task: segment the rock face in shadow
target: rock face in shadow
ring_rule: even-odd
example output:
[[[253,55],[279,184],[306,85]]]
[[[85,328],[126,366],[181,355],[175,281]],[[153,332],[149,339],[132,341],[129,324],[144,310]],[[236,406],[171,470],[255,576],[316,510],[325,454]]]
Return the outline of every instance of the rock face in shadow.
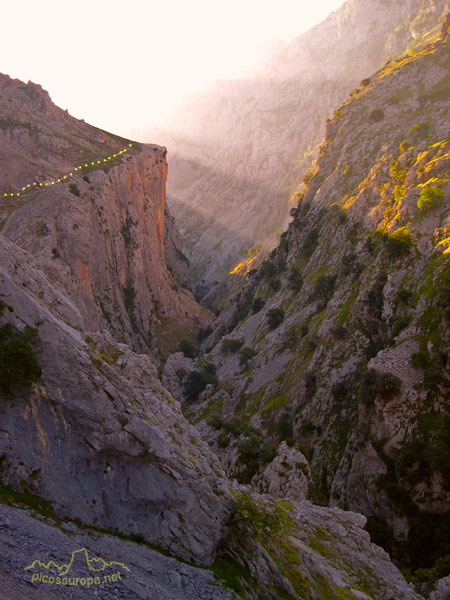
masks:
[[[60,516],[79,520],[85,524],[143,536],[146,540],[185,558],[202,563],[212,562],[223,524],[231,505],[231,499],[219,461],[201,439],[197,431],[184,420],[179,405],[160,384],[155,366],[148,356],[135,354],[125,344],[116,344],[108,333],[85,335],[83,317],[70,300],[52,286],[34,264],[30,256],[0,236],[0,297],[13,311],[6,310],[3,318],[21,330],[25,324],[37,328],[43,377],[30,391],[17,389],[13,398],[2,397],[0,403],[0,454],[2,458],[2,483],[27,490],[51,502],[54,511]]]
[[[177,274],[181,276],[183,284],[188,285],[187,267],[178,236],[165,203],[166,165],[166,149],[158,146],[134,144],[80,122],[52,104],[47,94],[38,86],[19,82],[2,75],[0,82],[0,154],[7,169],[1,174],[3,234],[25,249],[31,252],[50,278],[60,283],[81,312],[89,330],[108,329],[115,338],[141,350],[154,349],[157,329],[162,323],[171,325],[179,337],[188,335],[210,320],[208,313],[197,305],[191,293],[180,286],[176,279]],[[38,189],[25,187],[35,182],[45,184]],[[107,159],[125,147],[128,153]],[[71,171],[73,177],[57,181]],[[11,192],[22,196],[3,197]],[[170,249],[166,262],[165,245]]]
[[[169,203],[189,250],[196,278],[211,283],[222,278],[260,242],[265,253],[275,246],[289,219],[289,210],[296,202],[288,199],[301,187],[302,178],[314,168],[318,147],[323,138],[325,120],[332,117],[335,109],[360,82],[382,66],[388,58],[416,43],[426,31],[437,24],[445,6],[446,0],[429,1],[358,0],[347,2],[320,24],[282,47],[253,78],[220,83],[210,91],[190,99],[166,130],[148,132],[145,138],[168,146],[169,176],[168,185]]]

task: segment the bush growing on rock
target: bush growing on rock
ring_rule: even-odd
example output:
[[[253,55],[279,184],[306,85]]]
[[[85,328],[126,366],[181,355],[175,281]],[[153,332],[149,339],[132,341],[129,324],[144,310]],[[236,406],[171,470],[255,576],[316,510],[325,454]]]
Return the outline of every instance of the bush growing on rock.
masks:
[[[270,286],[272,290],[277,291],[281,288],[281,282],[279,278],[272,278],[269,283],[269,287]]]
[[[339,324],[331,330],[332,335],[337,339],[339,340],[345,338],[347,334],[347,330],[343,325]]]
[[[323,307],[328,303],[333,294],[336,280],[336,275],[320,275],[315,284],[314,292],[313,296],[318,299]]]
[[[250,360],[258,354],[258,352],[252,348],[247,346],[245,346],[240,350],[239,355],[239,365],[247,367],[248,361]]]
[[[255,298],[252,304],[251,310],[252,308],[252,313],[257,313],[264,307],[265,303],[261,298]]]
[[[306,397],[309,399],[313,397],[316,391],[317,387],[317,379],[315,373],[311,372],[307,372],[304,377],[306,392]]]
[[[402,331],[411,323],[411,317],[405,316],[394,316],[391,321],[391,334],[392,338],[396,338],[400,333]]]
[[[348,395],[349,391],[346,382],[342,381],[341,381],[334,383],[332,387],[332,395],[335,400],[339,402],[345,399]]]
[[[216,374],[216,366],[212,363],[207,363],[199,370],[191,371],[186,377],[183,388],[183,390],[186,400],[191,401],[191,402],[197,400],[200,394],[206,387],[209,384],[215,385],[218,381]]]
[[[274,276],[277,272],[277,269],[275,265],[272,261],[268,260],[267,260],[262,263],[260,270],[260,273],[261,277],[266,278]]]
[[[378,396],[382,396],[383,399],[388,400],[397,395],[401,392],[402,384],[401,380],[394,374],[387,372],[381,372],[374,369],[365,369],[362,374],[361,383],[361,391],[363,400],[368,401],[373,401]]]
[[[219,448],[224,448],[228,446],[230,442],[230,438],[229,437],[226,433],[222,432],[218,437],[217,442]]]
[[[242,347],[244,343],[244,338],[239,338],[241,339],[223,339],[221,346],[221,351],[224,353],[235,353]]]
[[[246,290],[241,296],[238,301],[237,307],[235,313],[234,313],[230,323],[230,331],[235,328],[238,323],[247,317],[249,311],[252,305],[253,299],[251,290]]]
[[[198,333],[197,336],[198,341],[202,341],[211,335],[211,334],[213,330],[211,326],[206,327],[208,328],[201,328]]]
[[[22,332],[17,331],[10,323],[6,323],[0,327],[0,392],[6,395],[11,395],[16,388],[20,386],[27,386],[36,381],[41,377],[42,371],[38,361],[37,346],[38,341],[36,329],[26,326]],[[0,316],[2,315],[6,307],[5,303],[0,301]]]
[[[425,187],[421,190],[417,205],[420,211],[429,210],[436,207],[443,201],[445,196],[443,191],[440,187],[431,185]]]
[[[278,434],[280,442],[284,440],[291,439],[293,436],[293,427],[292,420],[289,415],[285,414],[280,418],[278,423],[275,427],[275,429]]]
[[[183,353],[185,357],[192,358],[195,356],[195,350],[192,344],[187,340],[181,340],[179,344],[179,351]]]
[[[237,478],[240,483],[249,483],[251,479],[261,465],[267,464],[275,458],[276,454],[275,448],[265,442],[260,432],[252,432],[249,436],[239,442],[237,446],[239,454],[238,461],[246,465],[245,471],[241,474],[237,474]]]
[[[295,267],[291,269],[291,271],[288,278],[289,282],[289,287],[294,291],[300,291],[303,285],[303,279],[302,274],[299,268]]]
[[[301,252],[307,257],[311,257],[318,244],[319,234],[317,229],[314,229],[308,233],[303,244]]]
[[[281,324],[284,319],[285,315],[284,311],[280,308],[276,308],[269,310],[267,316],[267,321],[269,326],[272,330],[276,328]]]
[[[369,120],[373,122],[379,122],[383,120],[385,116],[385,115],[384,111],[380,108],[375,108],[370,111],[369,116]]]
[[[405,289],[401,289],[397,292],[395,300],[396,304],[409,304],[411,299],[413,298],[413,293],[409,290]]]
[[[385,247],[390,257],[397,258],[409,252],[412,246],[413,242],[413,238],[409,228],[406,226],[396,230],[392,233],[385,237],[384,241]]]
[[[384,297],[384,288],[386,284],[387,278],[387,274],[385,271],[381,271],[377,276],[373,285],[367,294],[366,301],[370,312],[373,317],[377,319],[381,319],[383,307]]]

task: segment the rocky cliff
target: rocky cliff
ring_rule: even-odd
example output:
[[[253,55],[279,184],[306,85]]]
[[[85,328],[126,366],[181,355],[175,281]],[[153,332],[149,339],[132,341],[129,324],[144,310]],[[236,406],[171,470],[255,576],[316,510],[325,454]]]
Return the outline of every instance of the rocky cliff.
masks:
[[[147,540],[186,558],[204,563],[210,561],[221,536],[221,527],[230,505],[230,495],[218,461],[193,427],[188,425],[181,414],[179,406],[160,384],[155,365],[148,356],[134,354],[125,344],[116,344],[108,333],[87,335],[84,321],[80,312],[68,298],[49,283],[44,274],[33,262],[32,256],[0,236],[1,297],[6,306],[3,318],[20,332],[26,325],[37,330],[42,377],[29,390],[15,389],[10,400],[3,392],[0,408],[0,446],[2,482],[17,489],[26,490],[50,502],[58,515],[102,528],[143,536]]]
[[[403,2],[395,0],[353,0],[346,3],[323,22],[285,46],[251,79],[220,83],[211,91],[193,99],[180,111],[179,118],[170,124],[170,131],[150,132],[146,138],[165,144],[169,149],[169,203],[185,240],[193,266],[192,271],[199,284],[203,278],[208,284],[221,279],[260,242],[262,256],[274,246],[287,224],[291,194],[302,187],[301,181],[314,167],[318,146],[323,138],[325,121],[358,83],[380,67],[392,55],[403,51],[436,25],[445,7],[446,0],[410,0]],[[206,290],[200,286],[200,294]]]
[[[263,490],[272,483],[271,493],[285,496],[288,488],[303,489],[303,476],[310,477],[309,497],[317,502],[365,513],[370,533],[419,584],[448,574],[450,485],[448,465],[450,409],[449,316],[450,257],[449,168],[449,18],[433,41],[388,64],[369,78],[338,110],[327,126],[317,165],[293,213],[293,220],[277,247],[257,271],[250,271],[247,284],[218,319],[211,337],[204,342],[202,359],[215,364],[218,382],[204,391],[194,403],[187,404],[187,412],[222,457],[228,473]],[[267,468],[278,471],[267,480]],[[199,369],[195,362],[184,370]]]
[[[370,543],[363,515],[315,506],[305,500],[309,469],[304,454],[286,444],[279,449],[278,458],[259,475],[258,490],[292,498],[288,501],[256,493],[227,479],[219,460],[197,430],[185,420],[179,404],[160,382],[154,356],[134,352],[123,340],[148,350],[150,343],[143,326],[145,315],[159,321],[160,340],[176,338],[177,327],[201,323],[203,313],[188,292],[181,290],[166,266],[165,251],[169,246],[171,270],[183,276],[184,262],[170,216],[164,209],[165,149],[153,146],[138,146],[114,156],[125,141],[94,129],[59,111],[39,87],[2,78],[3,131],[1,146],[3,165],[3,229],[0,239],[0,531],[3,585],[0,594],[9,598],[55,596],[53,590],[30,584],[31,575],[23,572],[31,556],[46,560],[48,555],[61,564],[78,543],[132,564],[132,574],[116,586],[104,585],[101,598],[144,598],[156,594],[164,600],[225,599],[289,598],[343,596],[347,598],[420,600],[382,549]],[[283,486],[275,482],[287,460],[298,460],[302,473]],[[57,589],[58,597],[86,598],[86,589]],[[100,151],[105,151],[105,165],[94,162]],[[72,166],[86,159],[81,169]]]
[[[168,341],[162,332],[170,326],[175,343],[178,337],[186,337],[209,321],[208,313],[196,304],[191,293],[178,284],[177,273],[187,285],[186,264],[170,214],[165,204],[166,150],[158,146],[134,144],[78,121],[54,105],[39,85],[26,84],[2,75],[0,82],[0,174],[2,233],[34,256],[50,278],[60,283],[81,312],[88,330],[107,330],[118,340],[129,343],[137,350],[154,349],[158,334],[164,354]],[[126,145],[126,153],[118,154]]]
[[[0,345],[0,529],[3,589],[11,597],[52,598],[53,589],[44,597],[38,584],[29,589],[30,576],[22,571],[33,555],[62,563],[78,544],[132,565],[131,573],[115,587],[105,586],[101,591],[103,598],[145,598],[157,592],[163,600],[192,600],[199,597],[231,598],[223,586],[230,587],[235,597],[255,600],[263,595],[269,599],[307,597],[318,600],[329,594],[343,594],[350,599],[387,599],[420,600],[382,549],[370,543],[362,515],[317,507],[296,499],[294,503],[256,495],[242,486],[229,484],[215,454],[182,415],[179,403],[161,386],[154,363],[147,355],[136,355],[127,345],[116,343],[109,334],[86,334],[84,319],[71,300],[52,284],[29,254],[0,235]],[[160,555],[161,550],[193,563],[211,566],[206,572]],[[67,590],[68,597],[85,598],[85,589]],[[214,589],[212,585],[215,576],[221,583]]]

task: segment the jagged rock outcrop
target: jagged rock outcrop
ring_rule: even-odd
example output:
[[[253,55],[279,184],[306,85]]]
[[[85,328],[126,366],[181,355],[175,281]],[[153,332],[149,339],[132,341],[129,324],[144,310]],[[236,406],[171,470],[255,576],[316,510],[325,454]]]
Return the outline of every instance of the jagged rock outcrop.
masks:
[[[35,84],[26,84],[2,75],[0,81],[0,155],[3,168],[0,173],[2,233],[23,248],[31,252],[50,278],[59,282],[82,314],[89,330],[108,329],[115,338],[140,350],[153,349],[158,335],[167,346],[169,334],[174,340],[181,339],[210,321],[208,313],[196,303],[191,293],[178,284],[176,276],[181,274],[183,284],[188,283],[179,237],[165,203],[166,149],[158,146],[134,144],[126,153],[104,164],[103,159],[121,150],[127,141],[80,122],[52,104],[48,94]],[[71,171],[71,178],[38,190],[26,190],[20,197],[4,198],[2,194],[21,191],[24,185],[57,179]],[[165,246],[168,250],[167,262],[173,275],[167,269]],[[88,165],[75,172],[75,166]]]
[[[161,380],[163,384],[172,394],[177,400],[181,402],[184,400],[183,389],[183,381],[186,374],[195,370],[195,366],[194,362],[191,358],[185,357],[183,353],[178,352],[169,356],[164,366]]]
[[[445,576],[450,512],[450,472],[443,458],[449,451],[450,394],[449,331],[449,133],[447,116],[449,93],[449,44],[438,33],[430,43],[388,64],[338,110],[328,128],[313,177],[293,214],[294,218],[277,248],[258,271],[250,274],[245,288],[219,317],[212,335],[204,343],[205,359],[215,361],[219,385],[206,404],[190,407],[192,417],[213,443],[220,431],[235,431],[223,452],[234,459],[244,425],[250,438],[255,429],[264,434],[264,444],[254,436],[251,450],[263,460],[268,447],[285,439],[297,446],[310,462],[313,482],[311,499],[366,514],[373,539],[391,551],[398,564],[419,572],[419,582]],[[224,353],[220,341],[225,333],[253,350],[246,369],[234,355]],[[202,426],[214,412],[218,432]],[[241,445],[241,462],[250,448]]]
[[[145,139],[157,140],[169,147],[169,202],[190,252],[194,274],[198,282],[205,278],[209,285],[221,279],[261,241],[263,255],[273,247],[287,224],[290,195],[300,187],[302,178],[313,168],[319,144],[323,138],[325,120],[359,83],[382,65],[392,55],[404,51],[437,24],[445,8],[446,0],[411,0],[400,2],[393,0],[352,0],[345,3],[322,23],[287,44],[270,59],[265,67],[251,79],[220,83],[210,91],[193,99],[182,109],[166,131],[149,132]]]
[[[418,600],[422,598],[405,581],[384,550],[370,543],[369,535],[362,529],[366,519],[361,515],[336,509],[315,506],[308,502],[275,501],[268,496],[251,493],[237,486],[235,493],[239,516],[230,524],[228,532],[228,549],[224,556],[241,566],[241,570],[235,570],[244,597],[256,599],[262,596],[277,600],[281,598],[304,598],[319,600],[330,597],[366,600]]]
[[[304,455],[296,447],[289,447],[284,441],[277,447],[277,455],[266,467],[256,474],[252,481],[252,485],[257,491],[268,494],[273,497],[284,498],[295,500],[299,500],[308,499],[308,491],[311,474],[308,462]]]
[[[150,542],[193,561],[207,563],[213,560],[224,520],[228,516],[232,504],[226,481],[217,458],[183,417],[179,405],[161,385],[154,363],[148,356],[135,354],[125,344],[116,344],[108,334],[86,334],[82,315],[71,301],[49,283],[43,273],[33,263],[32,257],[0,236],[0,298],[12,311],[6,310],[3,318],[21,330],[26,325],[36,328],[41,352],[42,379],[28,391],[17,390],[12,400],[2,395],[0,402],[0,431],[1,478],[3,483],[26,490],[51,502],[52,508],[59,516],[78,520],[86,524],[141,536]]]

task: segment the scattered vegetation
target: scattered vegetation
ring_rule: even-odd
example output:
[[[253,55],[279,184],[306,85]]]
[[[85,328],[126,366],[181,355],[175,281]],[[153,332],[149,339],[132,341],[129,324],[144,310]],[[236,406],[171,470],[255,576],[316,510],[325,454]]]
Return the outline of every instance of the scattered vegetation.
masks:
[[[198,330],[197,338],[199,342],[203,341],[205,339],[210,336],[213,331],[213,330],[211,326],[206,327],[208,328],[200,328],[199,332]]]
[[[374,369],[363,368],[360,378],[361,384],[361,399],[367,403],[375,400],[377,396],[381,396],[384,400],[388,400],[397,395],[401,392],[402,384],[401,380],[394,374],[387,372],[381,372]]]
[[[281,324],[285,317],[285,315],[284,311],[280,308],[273,308],[275,309],[270,309],[267,314],[267,321],[270,329],[272,329],[272,330],[276,328]]]
[[[302,246],[301,253],[306,257],[311,257],[315,250],[318,244],[319,234],[318,229],[314,229],[308,233]]]
[[[255,298],[252,303],[251,308],[253,314],[258,313],[265,305],[265,301],[260,298]]]
[[[384,244],[388,255],[392,258],[398,258],[408,253],[413,245],[413,237],[407,225],[398,229],[384,238]]]
[[[23,331],[19,331],[9,323],[5,323],[0,328],[0,392],[7,396],[12,395],[15,390],[21,387],[25,387],[40,379],[42,372],[38,358],[38,341],[37,330],[26,325]],[[0,300],[0,317],[6,308],[6,304]]]
[[[373,122],[378,122],[382,121],[385,117],[385,113],[384,112],[381,108],[375,108],[370,111],[369,116],[369,120]]]
[[[300,291],[303,285],[303,279],[302,274],[299,268],[298,267],[294,267],[291,271],[288,278],[289,282],[289,288],[294,291],[296,292]]]
[[[221,345],[221,351],[224,353],[235,353],[242,347],[244,343],[244,339],[243,338],[237,339],[230,339],[224,338]]]
[[[194,347],[189,340],[181,340],[179,344],[179,351],[183,353],[185,357],[190,358],[194,358],[196,353]]]
[[[218,381],[216,374],[216,368],[213,363],[207,362],[202,367],[200,370],[191,371],[185,378],[184,382],[183,391],[186,400],[192,402],[198,400],[200,393],[204,391],[208,384],[216,385]]]
[[[134,313],[135,305],[136,292],[131,281],[130,283],[123,287],[123,293],[124,305],[128,315],[130,319],[130,321],[133,331],[137,331],[137,325],[136,318]]]
[[[135,238],[133,227],[136,227],[138,225],[138,221],[134,221],[128,213],[125,220],[125,221],[122,225],[121,232],[124,242],[126,250],[132,255],[139,245]]]
[[[248,366],[248,362],[258,354],[258,352],[254,349],[250,347],[246,346],[245,346],[240,350],[239,355],[239,362],[240,366],[244,366],[246,367]]]
[[[430,210],[436,207],[443,201],[445,196],[443,191],[440,187],[431,185],[425,187],[421,190],[417,205],[420,211]]]
[[[333,294],[336,281],[337,278],[336,275],[320,275],[316,281],[312,298],[319,300],[321,310],[323,310],[331,298]]]
[[[331,330],[332,335],[337,339],[339,340],[345,338],[347,334],[347,330],[343,325],[339,324]]]
[[[311,399],[314,395],[317,389],[317,379],[315,373],[311,372],[306,372],[304,377],[306,393],[306,397],[307,399]]]

